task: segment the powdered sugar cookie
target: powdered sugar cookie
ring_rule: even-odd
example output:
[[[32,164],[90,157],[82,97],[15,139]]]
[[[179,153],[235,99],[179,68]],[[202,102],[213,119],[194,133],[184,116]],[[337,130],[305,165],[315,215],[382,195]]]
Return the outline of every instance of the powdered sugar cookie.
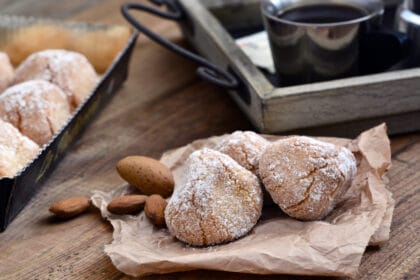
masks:
[[[247,234],[254,226],[260,217],[263,203],[262,192],[257,177],[228,156],[217,151],[208,149],[204,149],[192,153],[187,162],[186,183],[183,187],[178,185],[166,208],[165,213],[166,223],[170,232],[179,239],[189,244],[198,246],[219,244],[234,240]]]
[[[228,155],[236,161],[242,166],[255,174],[258,174],[259,162],[261,156],[265,148],[269,142],[262,137],[255,133],[251,131],[237,131],[232,134],[228,136],[217,145],[216,150],[217,150]]]
[[[39,146],[31,140],[25,136],[20,133],[15,127],[8,123],[0,119],[0,177],[7,177],[11,178],[18,172],[31,160],[36,156],[39,150]]]
[[[70,116],[70,107],[68,103],[66,94],[58,87],[48,82],[41,80],[35,80],[22,83],[9,88],[0,96],[0,118],[10,123],[20,130],[20,132],[28,137],[38,144],[42,145],[48,142],[52,137],[62,126],[66,122]]]
[[[24,81],[33,80],[44,80],[53,83],[63,90],[67,94],[69,102],[73,109],[77,107],[86,97],[92,91],[98,80],[98,77],[93,67],[86,58],[86,57],[78,53],[64,50],[47,50],[31,54],[16,70],[14,84],[20,83]]]
[[[356,174],[356,161],[352,153],[346,148],[323,142],[307,137],[293,137],[275,142],[268,146],[262,156],[260,162],[260,176],[266,189],[270,194],[274,202],[280,206],[283,211],[292,217],[304,220],[314,220],[323,218],[331,211],[341,196],[349,187]]]

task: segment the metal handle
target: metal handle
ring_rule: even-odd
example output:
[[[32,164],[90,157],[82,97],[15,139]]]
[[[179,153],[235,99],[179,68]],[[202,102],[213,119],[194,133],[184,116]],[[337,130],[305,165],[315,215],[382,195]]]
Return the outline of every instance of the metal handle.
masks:
[[[158,6],[166,5],[167,9],[165,12],[142,4],[134,3],[129,3],[125,4],[121,7],[121,11],[126,20],[132,24],[136,29],[143,33],[151,39],[162,46],[184,57],[192,60],[201,65],[196,72],[201,78],[214,84],[229,89],[239,89],[239,84],[236,78],[229,73],[221,69],[204,58],[185,49],[161,37],[143,25],[130,13],[130,9],[146,12],[157,16],[163,18],[178,21],[184,19],[183,13],[178,5],[167,0],[148,0]]]

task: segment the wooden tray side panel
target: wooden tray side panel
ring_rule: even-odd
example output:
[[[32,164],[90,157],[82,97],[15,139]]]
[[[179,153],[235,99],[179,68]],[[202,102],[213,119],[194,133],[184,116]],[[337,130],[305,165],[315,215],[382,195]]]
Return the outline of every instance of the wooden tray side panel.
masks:
[[[285,131],[351,121],[355,121],[388,115],[403,114],[420,110],[420,70],[406,70],[397,72],[377,75],[354,79],[347,79],[339,81],[302,86],[286,89],[279,89],[273,92],[273,96],[266,99],[264,103],[264,115],[265,131]]]

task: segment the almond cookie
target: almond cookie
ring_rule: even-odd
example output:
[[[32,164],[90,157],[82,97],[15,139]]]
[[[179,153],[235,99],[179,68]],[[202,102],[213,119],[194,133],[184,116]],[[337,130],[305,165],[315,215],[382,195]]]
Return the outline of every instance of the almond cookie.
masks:
[[[12,81],[14,76],[14,71],[13,66],[12,66],[8,56],[6,53],[0,52],[0,94],[7,88]]]
[[[277,141],[268,146],[262,156],[260,162],[260,176],[266,189],[270,194],[274,202],[279,205],[282,210],[290,216],[302,220],[314,220],[321,219],[327,215],[333,208],[340,198],[343,193],[345,193],[351,184],[356,174],[356,160],[352,153],[346,148],[323,142],[307,137],[292,137],[286,139]]]
[[[217,145],[216,150],[228,155],[236,161],[245,168],[258,175],[259,162],[261,155],[269,142],[262,137],[255,133],[251,131],[237,131],[232,134],[228,136],[224,139]]]
[[[16,70],[14,84],[20,83],[24,81],[33,80],[44,80],[53,83],[63,90],[67,94],[69,102],[73,109],[77,107],[87,96],[91,92],[98,81],[98,77],[93,67],[86,58],[86,57],[78,53],[64,50],[47,50],[31,54]]]
[[[52,137],[70,117],[70,109],[66,95],[60,88],[48,82],[41,80],[35,80],[22,83],[9,88],[0,96],[0,118],[10,123],[20,130],[20,132],[28,137],[41,146],[49,141]]]
[[[0,119],[0,178],[5,177],[11,178],[23,168],[31,160],[36,156],[39,150],[39,146],[31,140],[25,136],[20,133],[14,126]]]
[[[186,183],[182,186],[177,187],[165,210],[165,219],[169,231],[180,240],[192,245],[199,246],[214,245],[232,241],[245,235],[254,227],[260,217],[263,203],[262,192],[257,177],[228,156],[217,151],[208,149],[204,149],[192,153],[186,163],[187,167],[185,175]]]

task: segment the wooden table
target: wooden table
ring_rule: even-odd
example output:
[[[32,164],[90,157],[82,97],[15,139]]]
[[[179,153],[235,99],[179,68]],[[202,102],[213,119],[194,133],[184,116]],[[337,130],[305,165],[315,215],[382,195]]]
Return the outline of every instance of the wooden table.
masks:
[[[48,212],[49,205],[56,200],[75,195],[90,195],[93,189],[109,191],[124,183],[115,170],[116,161],[127,155],[140,154],[158,158],[163,151],[185,144],[195,139],[239,130],[252,129],[251,125],[223,91],[199,80],[195,75],[195,65],[161,48],[142,36],[136,47],[131,64],[129,78],[125,85],[72,148],[53,174],[17,218],[0,237],[0,279],[131,279],[114,268],[110,260],[103,252],[104,245],[110,243],[112,238],[112,227],[99,217],[99,213],[93,210],[86,215],[66,222],[56,222]],[[392,138],[393,165],[389,173],[390,184],[396,203],[390,241],[380,248],[369,248],[363,258],[360,270],[360,279],[419,279],[420,275],[420,214],[420,133]],[[89,21],[99,21],[111,23],[125,23],[119,13],[119,6],[123,1],[78,0],[66,1],[44,0],[0,0],[0,12],[46,16]],[[197,271],[160,276],[151,276],[144,279],[313,279],[309,277],[275,276],[260,276],[204,271]],[[160,33],[173,40],[184,45],[180,32],[173,24],[144,16],[144,21]]]

